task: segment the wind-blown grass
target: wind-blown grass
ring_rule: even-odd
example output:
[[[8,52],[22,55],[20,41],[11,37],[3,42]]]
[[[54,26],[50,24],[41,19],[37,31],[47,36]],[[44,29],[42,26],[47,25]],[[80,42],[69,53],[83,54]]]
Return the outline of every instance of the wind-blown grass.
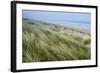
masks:
[[[23,47],[22,56],[23,54],[22,59],[23,57],[22,61],[25,63],[32,62],[40,62],[51,61],[55,61],[72,60],[82,60],[89,59],[91,58],[90,47],[87,46],[87,41],[88,43],[89,45],[88,39],[84,41],[84,39],[83,38],[79,36],[75,36],[66,34],[62,34],[58,32],[52,30],[57,30],[55,29],[48,29],[50,28],[44,25],[40,24],[38,24],[33,22],[33,23],[28,21],[28,22],[24,20],[23,21],[23,27],[22,38],[23,44],[22,49]]]

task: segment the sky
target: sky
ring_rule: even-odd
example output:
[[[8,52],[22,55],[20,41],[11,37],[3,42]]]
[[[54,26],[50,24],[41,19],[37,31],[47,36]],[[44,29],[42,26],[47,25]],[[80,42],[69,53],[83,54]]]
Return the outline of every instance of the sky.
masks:
[[[91,14],[90,13],[86,13],[72,12],[61,12],[47,11],[41,11],[27,10],[23,10],[22,13],[22,18],[26,18],[34,20],[42,21],[46,22],[57,23],[57,22],[61,24],[73,23],[74,25],[76,23],[80,25],[89,26],[91,22]]]

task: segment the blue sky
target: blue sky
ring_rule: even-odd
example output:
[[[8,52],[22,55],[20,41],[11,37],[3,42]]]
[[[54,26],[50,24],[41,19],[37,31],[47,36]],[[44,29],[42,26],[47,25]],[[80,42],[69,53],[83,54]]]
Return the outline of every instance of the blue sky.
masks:
[[[90,25],[91,15],[90,13],[84,13],[70,12],[57,12],[45,11],[41,11],[27,10],[23,10],[23,14],[22,12],[23,18],[28,18],[34,20],[42,21],[47,22],[56,23],[54,22],[65,23],[65,24],[68,23],[77,23],[86,25]]]

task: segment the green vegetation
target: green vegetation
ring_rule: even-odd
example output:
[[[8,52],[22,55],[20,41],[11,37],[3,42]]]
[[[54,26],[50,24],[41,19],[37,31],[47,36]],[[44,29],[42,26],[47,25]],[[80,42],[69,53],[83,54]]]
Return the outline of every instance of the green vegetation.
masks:
[[[81,60],[90,59],[91,57],[90,51],[90,47],[87,47],[87,45],[90,45],[90,39],[86,39],[82,38],[85,36],[81,36],[81,37],[76,35],[72,35],[65,33],[61,34],[60,31],[60,27],[57,26],[57,28],[54,24],[54,28],[52,24],[52,29],[50,25],[45,26],[47,25],[44,22],[44,25],[39,22],[39,23],[34,22],[36,21],[30,22],[28,21],[23,19],[23,29],[22,36],[23,46],[22,53],[23,57],[22,61],[25,63],[32,62],[40,62],[51,61],[55,61],[72,60]],[[84,34],[82,35],[88,36],[90,35]],[[64,29],[65,32],[65,30],[67,31],[67,29]],[[68,29],[69,32],[71,30],[69,29]],[[76,30],[75,32],[77,32]]]

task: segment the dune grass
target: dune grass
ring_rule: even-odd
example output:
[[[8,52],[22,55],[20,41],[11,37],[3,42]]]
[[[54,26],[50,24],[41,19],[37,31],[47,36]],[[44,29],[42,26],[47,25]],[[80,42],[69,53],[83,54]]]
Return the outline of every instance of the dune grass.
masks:
[[[23,43],[21,44],[23,44],[22,49],[23,47],[22,56],[23,59],[21,60],[25,63],[34,62],[39,62],[52,61],[56,61],[71,60],[82,60],[89,59],[91,58],[90,47],[85,46],[90,43],[88,40],[88,39],[84,41],[84,39],[82,37],[76,36],[71,35],[61,34],[55,31],[52,31],[57,29],[54,29],[52,30],[48,28],[44,25],[40,25],[35,23],[29,22],[31,23],[23,21],[23,26],[22,39]]]

